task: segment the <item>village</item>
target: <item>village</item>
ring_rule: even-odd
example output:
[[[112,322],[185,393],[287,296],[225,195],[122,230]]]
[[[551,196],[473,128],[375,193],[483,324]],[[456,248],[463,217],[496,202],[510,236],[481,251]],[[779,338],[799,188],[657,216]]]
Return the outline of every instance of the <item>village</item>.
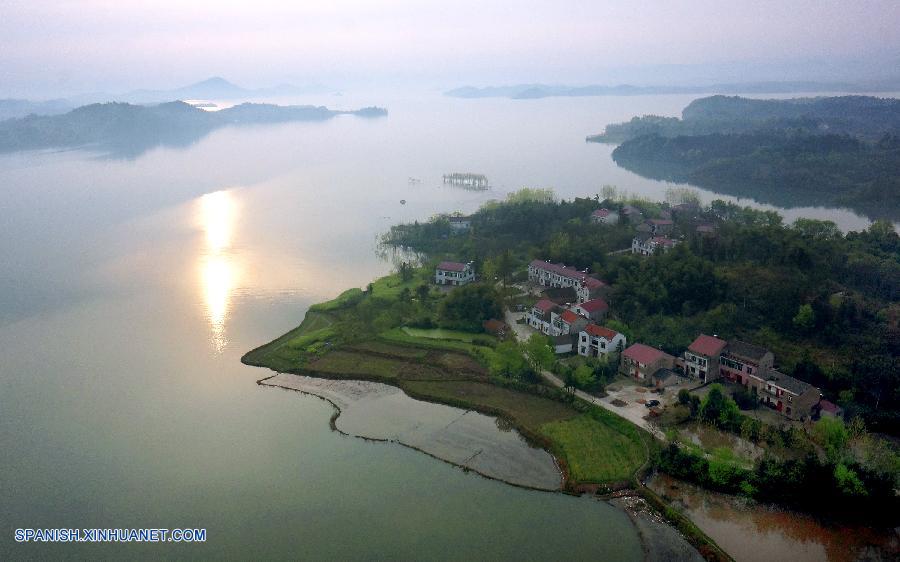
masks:
[[[660,433],[648,420],[658,416],[667,405],[676,403],[679,389],[701,394],[712,383],[720,383],[731,391],[742,390],[751,393],[761,407],[754,414],[758,419],[776,425],[805,422],[822,417],[843,417],[842,408],[822,397],[821,389],[778,371],[774,352],[753,343],[700,333],[677,357],[642,342],[629,342],[624,334],[605,324],[613,312],[607,299],[610,287],[598,273],[540,260],[532,260],[527,267],[527,280],[514,286],[533,302],[504,310],[504,319],[490,319],[484,323],[485,330],[501,338],[514,338],[523,342],[536,333],[546,335],[558,360],[574,357],[597,358],[616,365],[620,381],[607,387],[603,397],[581,393],[581,397],[615,412],[656,434]],[[633,225],[635,232],[629,252],[636,255],[647,256],[673,249],[680,241],[673,236],[673,214],[682,213],[697,216],[697,205],[689,203],[674,206],[647,220],[636,206],[624,205],[618,211],[600,207],[589,216],[592,223],[615,224],[623,221]],[[476,282],[476,272],[472,263],[444,261],[436,265],[434,281],[437,285],[454,287]],[[690,224],[699,237],[716,237],[716,225],[700,220]],[[449,217],[451,231],[461,233],[470,228],[470,217]],[[562,387],[565,382],[551,371],[540,374],[551,384]]]

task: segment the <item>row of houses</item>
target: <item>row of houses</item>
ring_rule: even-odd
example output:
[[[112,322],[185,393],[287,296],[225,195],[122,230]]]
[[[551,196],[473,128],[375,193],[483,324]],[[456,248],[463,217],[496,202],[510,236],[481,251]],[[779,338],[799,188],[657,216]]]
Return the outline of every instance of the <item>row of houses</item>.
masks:
[[[609,306],[604,299],[598,298],[565,307],[546,299],[540,299],[526,314],[526,321],[533,328],[551,337],[556,354],[576,352],[580,355],[588,357],[602,357],[611,352],[623,349],[627,342],[624,335],[611,329],[599,325],[607,316]]]
[[[579,270],[560,263],[555,264],[547,261],[533,260],[528,267],[528,273],[529,281],[542,286],[556,288],[573,288],[579,303],[602,297],[608,290],[608,285],[603,281],[588,274],[586,270]]]
[[[821,400],[821,391],[812,385],[782,373],[774,368],[774,354],[768,349],[752,344],[736,340],[726,341],[713,336],[699,335],[685,352],[683,361],[685,372],[705,383],[723,378],[742,385],[749,389],[755,389],[761,402],[792,419],[799,419],[809,415]]]

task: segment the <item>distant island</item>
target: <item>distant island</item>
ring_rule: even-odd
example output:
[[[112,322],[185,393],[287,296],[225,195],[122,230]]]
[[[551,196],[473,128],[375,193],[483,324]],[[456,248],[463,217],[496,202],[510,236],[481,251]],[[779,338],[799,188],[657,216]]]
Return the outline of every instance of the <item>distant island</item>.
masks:
[[[193,142],[212,131],[223,126],[300,121],[322,121],[344,113],[364,117],[378,117],[387,115],[387,110],[379,107],[368,107],[353,111],[340,111],[312,105],[283,106],[267,104],[246,103],[217,111],[207,111],[180,101],[148,106],[119,103],[93,104],[81,107],[60,115],[40,116],[34,115],[0,122],[0,153],[32,149],[55,148],[92,147],[123,155],[138,154],[155,146],[183,146]]]
[[[713,96],[693,101],[683,110],[682,119],[650,115],[607,126],[603,133],[586,137],[589,142],[621,143],[613,152],[613,158],[620,166],[650,178],[686,183],[782,206],[832,206],[849,208],[873,218],[900,219],[900,100],[860,96],[805,98],[785,100],[756,100],[737,97]]]
[[[628,96],[678,94],[762,94],[852,92],[881,92],[896,91],[900,86],[894,82],[858,84],[844,82],[780,81],[767,81],[765,82],[725,83],[706,85],[684,86],[667,85],[641,86],[627,84],[613,85],[589,85],[583,86],[549,85],[539,83],[481,87],[466,86],[443,92],[446,96],[462,98],[481,98],[502,97],[514,99],[536,99],[550,97]]]

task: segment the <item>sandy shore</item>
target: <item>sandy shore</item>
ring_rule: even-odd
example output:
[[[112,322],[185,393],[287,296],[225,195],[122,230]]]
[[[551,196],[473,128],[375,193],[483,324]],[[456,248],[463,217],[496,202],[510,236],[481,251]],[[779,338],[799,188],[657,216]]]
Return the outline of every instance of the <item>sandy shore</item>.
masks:
[[[542,490],[559,490],[562,485],[562,475],[553,456],[542,449],[533,447],[517,432],[509,427],[501,420],[472,411],[413,399],[395,387],[375,382],[322,379],[298,375],[280,373],[262,380],[258,384],[303,392],[323,398],[336,407],[338,413],[332,420],[333,427],[344,434],[373,440],[394,442],[420,451],[452,464],[488,477],[519,486]]]

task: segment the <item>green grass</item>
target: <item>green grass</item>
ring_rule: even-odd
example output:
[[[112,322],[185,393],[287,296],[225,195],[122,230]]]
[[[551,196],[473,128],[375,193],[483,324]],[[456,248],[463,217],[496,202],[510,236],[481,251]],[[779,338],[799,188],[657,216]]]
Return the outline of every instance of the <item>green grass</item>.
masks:
[[[488,382],[470,381],[406,381],[402,387],[409,390],[411,394],[423,397],[427,396],[442,402],[487,411],[502,411],[506,417],[532,432],[537,432],[540,427],[549,422],[569,419],[579,414],[570,405],[543,397],[527,394],[497,386]]]
[[[303,354],[320,343],[327,341],[335,335],[332,329],[333,319],[326,313],[316,310],[310,309],[299,326],[271,342],[248,352],[241,360],[247,364],[266,367],[281,372],[296,370],[301,366]]]
[[[474,333],[443,329],[427,329],[408,327],[401,327],[402,331],[413,337],[420,338],[463,341],[464,342],[472,343],[476,337],[480,335]]]
[[[372,296],[388,299],[397,299],[404,288],[408,289],[411,293],[420,285],[424,283],[429,285],[433,281],[430,275],[426,276],[425,270],[416,270],[409,280],[404,282],[401,278],[399,274],[392,274],[378,279],[372,283]]]
[[[609,482],[629,480],[646,459],[646,452],[644,446],[632,437],[617,431],[615,427],[601,421],[589,414],[583,414],[571,419],[546,423],[540,428],[541,432],[558,445],[567,463],[572,479],[581,482]]]
[[[356,350],[377,355],[386,355],[403,359],[418,360],[424,360],[428,355],[428,350],[420,348],[415,348],[390,344],[379,340],[371,340],[360,343],[351,345],[344,349]]]
[[[409,328],[394,328],[382,333],[378,336],[381,340],[392,343],[403,345],[407,345],[429,349],[445,349],[451,351],[460,351],[474,355],[478,354],[480,349],[485,348],[465,341],[452,339],[446,340],[429,337],[420,337],[411,335],[405,331]]]
[[[342,293],[334,299],[325,302],[312,305],[309,310],[323,312],[333,311],[352,306],[361,300],[365,294],[360,288],[351,288]]]

